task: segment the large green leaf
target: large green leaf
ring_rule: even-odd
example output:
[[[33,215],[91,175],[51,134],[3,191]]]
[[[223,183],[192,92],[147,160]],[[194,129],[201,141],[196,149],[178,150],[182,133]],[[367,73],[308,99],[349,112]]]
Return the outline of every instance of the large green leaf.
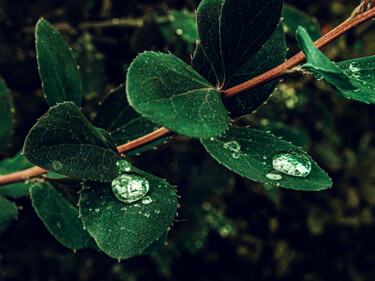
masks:
[[[349,60],[337,63],[337,65],[347,73],[351,82],[353,86],[358,88],[354,90],[338,89],[339,93],[343,95],[344,97],[367,103],[375,103],[375,81],[374,77],[375,69],[375,56],[371,56],[355,59]]]
[[[80,249],[88,246],[91,238],[87,231],[83,229],[83,225],[81,219],[79,219],[79,214],[78,209],[59,194],[52,185],[46,182],[39,182],[37,183],[33,183],[30,189],[30,193],[32,201],[32,204],[36,212],[52,235],[61,243],[65,246],[72,249]]]
[[[125,85],[121,85],[109,93],[105,98],[101,104],[94,124],[108,131],[116,145],[121,145],[128,142],[148,134],[161,127],[145,118],[140,115],[129,105],[126,94]],[[163,139],[153,142],[149,145],[144,146],[127,154],[128,155],[142,152],[151,148],[167,140],[164,137]]]
[[[137,112],[156,123],[180,134],[191,137],[211,137],[219,135],[225,131],[229,120],[228,113],[221,100],[221,94],[192,68],[174,55],[151,52],[144,52],[136,58],[128,70],[126,87],[129,103]]]
[[[208,139],[202,140],[202,143],[210,154],[220,163],[239,174],[247,177],[253,180],[282,187],[298,190],[315,191],[326,189],[332,187],[332,181],[328,176],[305,152],[293,145],[265,132],[247,128],[232,128],[223,135],[214,139]],[[306,159],[311,163],[311,172],[305,177],[299,177],[288,175],[284,173],[276,173],[273,163],[274,157],[281,153],[296,153]]]
[[[113,143],[111,143],[110,138],[104,130],[99,130],[91,125],[79,110],[75,104],[71,102],[66,102],[52,107],[37,123],[31,130],[25,141],[24,150],[25,157],[31,162],[49,171],[68,176],[93,180],[104,181],[112,181],[117,175],[116,161],[120,158]]]
[[[0,197],[0,230],[3,230],[7,228],[11,222],[11,221],[17,217],[18,213],[18,209],[16,205],[12,202],[8,200],[1,196]]]
[[[77,64],[69,47],[57,30],[52,27],[46,20],[42,19],[37,22],[35,35],[36,39],[36,45],[37,59],[39,72],[42,82],[43,91],[48,104],[52,106],[65,101],[71,101],[79,106],[81,105],[82,87],[81,79]]]
[[[14,111],[12,102],[9,91],[5,84],[4,80],[0,77],[0,118],[1,122],[0,129],[0,152],[4,150],[7,146],[9,143],[11,137],[13,126],[13,111]]]
[[[24,156],[19,152],[14,158],[6,159],[0,162],[0,175],[5,175],[23,170],[33,167],[33,164],[26,160]],[[17,183],[13,183],[8,185],[0,186],[0,195],[2,195],[16,198],[29,195],[29,188],[32,183],[21,182]]]
[[[281,17],[283,18],[282,23],[283,24],[285,33],[289,34],[294,36],[299,26],[301,26],[305,28],[311,37],[314,41],[318,39],[322,36],[319,25],[315,19],[304,13],[304,12],[289,5],[284,4],[282,10]]]
[[[254,78],[281,64],[285,61],[287,49],[284,32],[281,24],[280,23],[269,39],[256,54],[247,61],[242,67],[237,70],[228,84],[226,88],[230,88]],[[231,114],[232,117],[235,117],[250,113],[266,101],[273,91],[279,80],[276,80],[229,99],[225,99],[224,103],[226,107]]]
[[[112,257],[120,260],[129,258],[142,253],[151,245],[165,233],[173,221],[177,210],[177,197],[174,188],[163,180],[139,170],[132,168],[132,173],[127,175],[140,175],[149,182],[149,189],[147,196],[151,198],[152,202],[147,204],[142,203],[142,200],[131,203],[124,203],[116,198],[109,184],[94,182],[85,182],[85,187],[82,191],[80,197],[80,212],[84,224],[88,231],[94,238],[99,248]]]
[[[282,4],[282,0],[272,0],[268,1],[258,0],[203,0],[199,6],[197,12],[198,31],[201,45],[205,55],[210,63],[217,78],[221,85],[226,85],[234,73],[250,58],[258,51],[271,35],[275,29],[280,18]]]

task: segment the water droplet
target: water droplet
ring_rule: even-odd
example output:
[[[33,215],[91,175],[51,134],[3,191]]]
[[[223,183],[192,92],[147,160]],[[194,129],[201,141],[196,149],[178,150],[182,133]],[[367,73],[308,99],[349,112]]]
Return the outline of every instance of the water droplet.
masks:
[[[238,159],[240,156],[240,152],[241,148],[240,144],[236,141],[231,141],[224,143],[223,147],[228,150],[232,152],[233,152],[232,155],[233,158]]]
[[[278,173],[274,171],[271,172],[266,174],[266,176],[268,179],[275,180],[280,180],[282,179],[282,175],[281,175]]]
[[[183,34],[183,30],[181,29],[177,29],[176,31],[177,35],[181,35],[180,36]]]
[[[315,77],[317,80],[322,80],[323,78],[323,76],[319,74],[316,74]]]
[[[101,210],[99,208],[95,208],[95,212],[97,213]]]
[[[152,197],[146,196],[142,198],[142,204],[146,204],[145,205],[152,203],[154,201],[150,198]]]
[[[268,159],[267,156],[263,156],[263,159],[266,160]]]
[[[151,217],[150,216],[150,212],[149,214],[148,212],[143,215],[147,218]]]
[[[156,209],[154,212],[157,214],[160,214],[160,210]]]
[[[349,65],[349,69],[353,72],[356,72],[360,70],[359,68],[359,64],[356,62],[354,62]]]
[[[240,156],[240,154],[235,152],[235,153],[232,154],[232,157],[236,159],[238,159]]]
[[[120,159],[122,160],[117,161],[116,165],[117,165],[119,171],[122,172],[129,172],[131,169],[131,163],[128,161],[124,159]]]
[[[302,153],[294,151],[283,152],[278,154],[273,157],[272,165],[275,170],[292,176],[301,177],[305,177],[309,175],[311,171],[311,163],[308,157]]]
[[[112,181],[112,188],[113,192],[117,199],[123,202],[127,203],[131,203],[141,199],[146,195],[149,190],[149,184],[148,180],[136,174],[122,174]]]
[[[52,163],[52,168],[56,171],[57,171],[61,170],[63,166],[61,162],[54,160]]]

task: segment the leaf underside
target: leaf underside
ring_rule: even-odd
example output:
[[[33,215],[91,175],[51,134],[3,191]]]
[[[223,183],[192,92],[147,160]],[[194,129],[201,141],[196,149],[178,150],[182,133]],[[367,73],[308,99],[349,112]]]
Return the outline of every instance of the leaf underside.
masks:
[[[297,190],[312,191],[318,191],[332,187],[332,181],[324,171],[304,152],[295,146],[272,135],[265,132],[246,128],[232,128],[223,135],[217,138],[201,140],[207,151],[220,163],[237,173],[250,179],[264,183]],[[287,151],[294,151],[305,155],[311,162],[311,173],[306,177],[296,177],[284,174],[281,174],[282,178],[278,180],[271,180],[266,175],[274,170],[272,163],[273,158],[276,154]],[[236,157],[233,157],[233,152],[225,147],[225,143],[236,141],[240,146],[240,151]]]
[[[219,135],[224,132],[227,127],[229,120],[228,113],[221,100],[221,93],[213,88],[214,87],[188,65],[174,55],[151,52],[144,52],[136,58],[128,70],[126,86],[129,104],[139,113],[150,120],[179,134],[191,137],[211,137]]]
[[[112,181],[117,175],[116,163],[119,157],[114,145],[111,141],[107,133],[103,129],[99,130],[91,125],[79,110],[75,104],[71,102],[66,102],[52,107],[37,123],[31,130],[25,141],[24,150],[25,157],[32,163],[49,171],[72,177],[102,181]]]
[[[52,27],[46,20],[42,19],[37,22],[35,34],[36,40],[36,52],[39,72],[42,82],[43,91],[48,104],[52,106],[65,101],[73,101],[77,106],[81,106],[82,86],[81,79],[77,64],[69,47],[57,30]]]

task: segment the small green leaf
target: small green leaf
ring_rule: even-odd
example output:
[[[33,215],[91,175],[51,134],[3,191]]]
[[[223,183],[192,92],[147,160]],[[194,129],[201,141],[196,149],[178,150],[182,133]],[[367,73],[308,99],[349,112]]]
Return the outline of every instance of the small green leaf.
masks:
[[[246,62],[244,63],[242,67],[237,70],[228,84],[227,88],[230,88],[254,78],[281,64],[285,61],[287,49],[284,32],[281,24],[279,24],[273,34],[257,53]],[[263,104],[268,98],[274,90],[279,80],[276,80],[229,99],[224,99],[224,104],[233,117],[237,117],[246,114],[250,113]]]
[[[151,52],[144,52],[136,58],[128,70],[126,87],[129,103],[136,111],[145,117],[156,123],[180,134],[191,137],[211,137],[219,135],[224,132],[227,127],[229,120],[228,113],[221,100],[221,94],[193,69],[174,55]]]
[[[79,106],[81,105],[82,87],[81,79],[77,64],[69,47],[57,30],[52,27],[46,20],[40,19],[37,24],[35,33],[37,58],[39,72],[42,82],[43,91],[48,104],[52,106],[65,101],[71,101]]]
[[[0,175],[6,175],[33,167],[33,164],[26,160],[24,156],[19,152],[14,158],[6,159],[0,162]],[[29,194],[29,188],[31,183],[20,182],[2,186],[0,186],[0,195],[16,198],[30,195]]]
[[[97,50],[93,42],[92,36],[88,33],[84,33],[78,40],[74,47],[75,51],[75,56],[80,67],[79,69],[82,80],[82,88],[83,94],[86,99],[92,99],[96,98],[105,81],[105,69],[104,58],[102,54]]]
[[[103,101],[100,107],[94,124],[108,131],[116,145],[121,145],[128,142],[148,134],[161,127],[156,124],[141,116],[129,105],[126,94],[125,85],[121,85],[108,94]],[[144,146],[126,154],[129,155],[139,153],[152,148],[167,140],[164,137],[163,139],[153,142],[149,145]]]
[[[283,24],[285,33],[289,34],[294,36],[299,26],[301,26],[305,28],[312,39],[315,41],[322,36],[319,25],[315,19],[309,16],[302,11],[293,7],[289,5],[284,4],[282,10],[281,17],[283,18],[282,23]]]
[[[315,191],[326,189],[332,187],[332,181],[324,171],[302,150],[291,144],[265,132],[246,128],[232,128],[223,135],[215,139],[209,139],[201,140],[207,151],[220,163],[237,173],[253,180],[282,187],[298,190]],[[305,177],[298,177],[276,172],[273,166],[273,158],[281,153],[291,153],[289,152],[297,153],[307,159],[311,165],[311,172]],[[277,175],[277,179],[271,179],[270,173]]]
[[[374,78],[375,68],[375,56],[372,56],[349,60],[337,63],[337,65],[347,73],[350,80],[353,86],[357,88],[355,90],[337,89],[344,97],[362,102],[369,103],[375,103],[375,82]]]
[[[282,4],[282,0],[272,0],[268,1],[258,0],[203,0],[198,7],[197,14],[198,31],[203,51],[211,65],[213,70],[220,85],[226,85],[237,70],[261,48],[274,31],[280,18]]]
[[[1,122],[0,129],[0,152],[4,150],[7,146],[9,143],[12,134],[13,124],[13,112],[14,110],[10,94],[8,89],[3,79],[0,76],[0,118]]]
[[[129,258],[142,253],[159,238],[161,238],[173,221],[177,210],[177,197],[174,188],[163,180],[139,170],[133,168],[132,171],[137,171],[135,175],[144,177],[149,183],[149,190],[146,196],[150,197],[152,201],[145,204],[141,200],[131,203],[124,203],[116,198],[113,192],[110,184],[94,182],[85,182],[85,189],[82,190],[80,197],[80,212],[84,224],[88,231],[94,238],[100,249],[112,257],[120,260]]]
[[[8,200],[1,196],[0,197],[0,230],[4,230],[8,227],[12,220],[16,218],[18,214],[18,209],[16,205],[12,202]]]
[[[345,72],[342,70],[333,62],[328,58],[314,45],[312,40],[305,29],[303,27],[299,27],[297,31],[296,36],[298,43],[305,54],[308,63],[302,66],[301,69],[306,69],[315,74],[319,75],[332,85],[338,88],[345,89],[356,89],[352,84]]]
[[[91,125],[79,110],[75,104],[71,102],[66,102],[52,107],[37,123],[31,130],[25,142],[24,149],[24,155],[32,163],[49,171],[68,176],[99,181],[112,181],[117,175],[116,161],[120,158],[113,143],[110,142],[110,138],[104,130],[99,130]]]
[[[190,43],[195,43],[198,39],[198,34],[196,22],[194,13],[186,10],[181,10],[183,11],[173,11],[169,12],[169,19],[171,23],[171,25],[176,34],[180,36]]]
[[[30,189],[32,204],[36,212],[52,235],[61,243],[65,246],[72,249],[80,249],[88,246],[91,239],[91,237],[85,229],[84,231],[82,222],[79,218],[79,214],[78,209],[65,199],[55,189],[52,185],[46,182],[33,183]]]

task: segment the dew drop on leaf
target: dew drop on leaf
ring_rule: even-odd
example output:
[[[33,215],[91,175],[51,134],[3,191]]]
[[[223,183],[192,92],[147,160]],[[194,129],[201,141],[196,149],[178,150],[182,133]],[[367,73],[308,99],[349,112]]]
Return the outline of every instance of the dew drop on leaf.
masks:
[[[54,160],[52,163],[52,168],[56,171],[57,171],[61,170],[63,166],[61,162]]]
[[[122,160],[117,161],[116,165],[117,165],[119,171],[122,172],[129,172],[131,169],[131,163],[128,161],[124,159],[120,159]]]
[[[112,188],[113,192],[117,199],[123,202],[127,203],[131,203],[137,201],[141,199],[146,195],[149,190],[149,184],[148,180],[136,174],[120,174],[117,178],[112,181]]]
[[[319,74],[316,74],[315,77],[317,80],[322,80],[323,78],[323,76]]]
[[[266,176],[268,179],[275,180],[280,180],[282,179],[282,175],[281,175],[278,173],[274,171],[267,173]]]
[[[286,151],[288,152],[283,152],[276,155],[273,158],[272,164],[274,169],[279,172],[289,175],[297,177],[305,177],[309,175],[311,171],[311,163],[308,157],[302,153],[294,151]]]
[[[145,205],[152,203],[154,201],[150,198],[152,197],[146,196],[142,198],[142,204],[146,204]]]

